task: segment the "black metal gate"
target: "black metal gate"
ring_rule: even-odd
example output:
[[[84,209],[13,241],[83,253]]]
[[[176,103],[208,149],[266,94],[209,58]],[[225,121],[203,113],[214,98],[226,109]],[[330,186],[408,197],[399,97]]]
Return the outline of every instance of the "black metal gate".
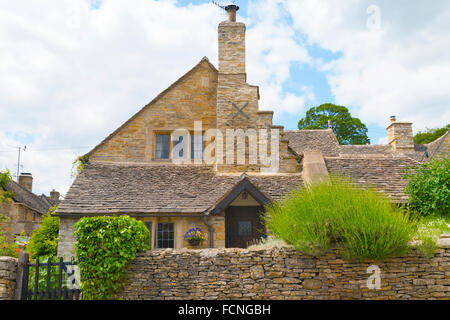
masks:
[[[53,261],[49,258],[46,262],[42,262],[37,259],[33,264],[29,260],[28,253],[22,251],[19,257],[19,265],[21,276],[21,280],[18,284],[18,292],[20,289],[19,300],[78,300],[82,299],[82,293],[75,276],[75,270],[76,262],[72,257],[72,261],[63,261],[62,257],[57,261]]]

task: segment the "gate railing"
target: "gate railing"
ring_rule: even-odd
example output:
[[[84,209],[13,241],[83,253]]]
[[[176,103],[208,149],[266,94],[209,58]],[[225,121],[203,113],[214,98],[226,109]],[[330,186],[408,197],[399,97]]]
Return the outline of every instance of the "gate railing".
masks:
[[[46,262],[42,262],[37,259],[35,263],[30,263],[28,253],[22,251],[19,256],[19,269],[17,275],[17,285],[16,298],[20,300],[80,300],[82,297],[82,293],[75,276],[75,267],[77,263],[73,260],[64,262],[62,257],[57,261],[52,262],[50,258]]]

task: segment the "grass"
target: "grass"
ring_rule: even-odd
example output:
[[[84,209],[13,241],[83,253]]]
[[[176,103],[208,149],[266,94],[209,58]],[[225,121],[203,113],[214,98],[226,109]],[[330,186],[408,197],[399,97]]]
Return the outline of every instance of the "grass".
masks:
[[[265,249],[277,247],[278,248],[289,246],[283,240],[270,236],[266,238],[261,238],[248,243],[248,249]]]
[[[410,248],[410,243],[417,234],[418,230],[418,222],[405,211],[392,205],[390,199],[380,192],[370,187],[359,187],[352,180],[341,177],[332,177],[331,182],[320,182],[305,188],[299,188],[290,193],[281,201],[266,208],[266,212],[263,218],[267,228],[275,237],[293,246],[301,252],[317,256],[324,253],[331,247],[337,247],[342,256],[349,260],[380,260],[405,254]]]
[[[417,243],[418,250],[426,256],[432,256],[437,248],[437,241],[442,233],[450,233],[450,217],[445,216],[431,215],[432,216],[421,217],[417,220],[418,225],[416,233],[414,239]]]

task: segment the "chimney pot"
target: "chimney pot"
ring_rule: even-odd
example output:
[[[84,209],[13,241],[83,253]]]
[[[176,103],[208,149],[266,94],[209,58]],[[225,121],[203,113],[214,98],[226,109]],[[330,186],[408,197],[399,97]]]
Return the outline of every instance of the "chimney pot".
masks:
[[[32,190],[33,178],[31,173],[21,173],[19,177],[19,185],[20,185],[29,191],[32,192]]]
[[[395,122],[396,120],[396,116],[391,116],[390,119],[391,123]]]
[[[328,120],[328,128],[331,129],[332,129],[332,120]]]
[[[236,22],[236,13],[239,9],[239,6],[232,4],[225,6],[225,9],[228,13],[228,21],[231,22]]]

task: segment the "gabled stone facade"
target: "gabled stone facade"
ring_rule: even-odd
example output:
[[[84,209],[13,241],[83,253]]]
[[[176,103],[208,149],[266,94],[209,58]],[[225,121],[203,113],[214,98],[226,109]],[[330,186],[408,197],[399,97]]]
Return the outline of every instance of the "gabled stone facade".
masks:
[[[153,248],[160,248],[163,237],[171,237],[174,248],[191,247],[182,235],[191,227],[201,227],[208,237],[199,247],[231,247],[238,236],[260,237],[261,233],[255,232],[254,216],[249,215],[268,201],[276,201],[290,191],[316,179],[325,178],[331,173],[342,173],[354,176],[359,183],[369,183],[382,190],[396,202],[406,202],[402,172],[438,154],[448,145],[448,134],[440,142],[427,145],[413,145],[411,124],[393,121],[388,128],[389,145],[340,146],[331,129],[321,130],[287,131],[272,123],[273,111],[259,111],[259,87],[246,83],[245,52],[245,24],[235,21],[235,5],[228,6],[230,21],[220,22],[218,29],[218,47],[219,65],[217,70],[206,57],[87,154],[89,160],[84,170],[75,180],[57,212],[61,217],[58,255],[73,256],[73,225],[80,217],[109,214],[128,214],[146,222],[152,234],[151,241]],[[184,129],[188,143],[195,135],[203,137],[203,158],[180,165],[172,161],[175,149],[174,130]],[[169,157],[158,158],[157,142],[161,135],[171,135]],[[274,158],[276,163],[255,162],[251,132],[256,133],[256,148],[258,152]],[[227,136],[228,130],[237,135],[238,129],[244,133],[244,144],[233,136]],[[182,155],[191,154],[191,143]],[[244,161],[238,162],[239,154],[243,155]],[[228,157],[233,159],[232,163],[225,161]],[[212,161],[206,161],[210,153]]]

